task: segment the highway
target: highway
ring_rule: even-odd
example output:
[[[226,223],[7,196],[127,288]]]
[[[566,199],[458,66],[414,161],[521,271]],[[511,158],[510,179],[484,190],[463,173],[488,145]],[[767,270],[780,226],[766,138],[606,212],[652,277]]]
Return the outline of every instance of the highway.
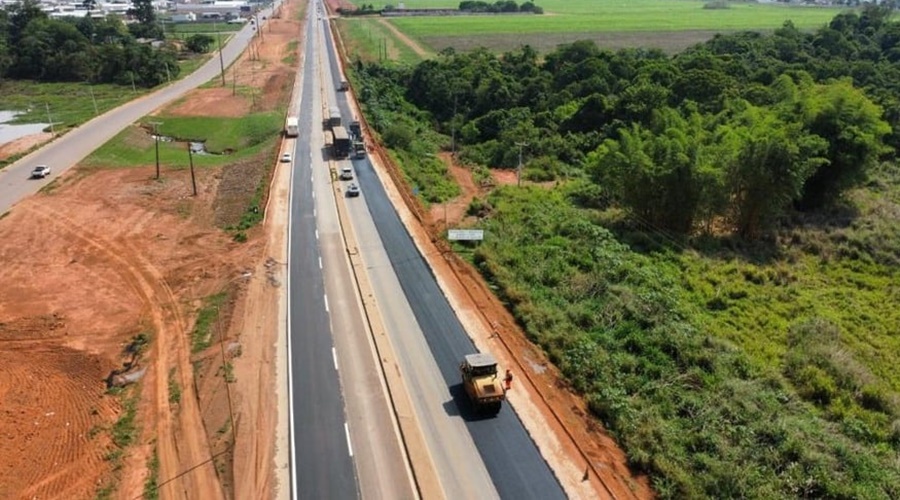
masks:
[[[506,405],[496,418],[481,419],[472,414],[461,385],[458,364],[464,355],[477,351],[438,286],[432,273],[396,213],[368,159],[351,160],[363,195],[351,208],[352,222],[364,261],[375,287],[375,294],[394,346],[401,361],[401,367],[447,498],[484,498],[547,499],[566,498],[563,490],[513,410]],[[346,122],[353,116],[345,95],[334,91],[341,79],[338,61],[332,43],[327,46],[332,75],[329,92],[337,102]],[[328,21],[322,21],[326,36],[331,37]]]
[[[331,186],[331,177],[325,153],[322,127],[323,87],[330,74],[323,58],[324,33],[311,6],[306,25],[299,111],[300,134],[294,143],[289,228],[289,330],[289,353],[292,498],[323,499],[377,498],[394,499],[415,498],[415,491],[385,390],[354,286]]]
[[[0,170],[0,214],[7,211],[23,198],[35,193],[63,172],[69,169],[132,123],[216,77],[220,72],[223,61],[226,68],[242,53],[256,33],[255,26],[247,24],[235,34],[222,49],[222,61],[218,57],[213,57],[197,70],[184,78],[151,93],[98,116],[27,156]],[[30,173],[34,166],[41,164],[50,166],[53,172],[51,176],[41,180],[29,180]],[[260,19],[270,16],[273,9],[281,4],[280,0],[272,7],[259,11]],[[260,28],[266,24],[263,20]]]

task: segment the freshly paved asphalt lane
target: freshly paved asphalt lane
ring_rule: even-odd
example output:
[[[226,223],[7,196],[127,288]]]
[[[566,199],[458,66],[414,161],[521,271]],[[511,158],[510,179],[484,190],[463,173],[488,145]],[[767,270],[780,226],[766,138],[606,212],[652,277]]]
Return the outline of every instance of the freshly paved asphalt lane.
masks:
[[[313,121],[313,92],[318,90],[315,77],[314,26],[315,15],[311,13],[308,17],[300,115],[300,134],[296,141],[294,171],[292,176],[289,251],[290,258],[289,273],[289,333],[291,337],[292,417],[292,498],[327,499],[350,499],[359,497],[356,476],[345,426],[344,407],[338,373],[333,360],[333,346],[322,272],[320,267],[319,236],[316,223],[313,179],[309,170]]]
[[[364,160],[352,160],[359,184],[365,195],[365,200],[400,284],[446,383],[450,387],[455,404],[446,406],[448,412],[460,412],[501,498],[530,499],[549,499],[566,498],[562,488],[514,412],[506,405],[495,418],[480,419],[472,413],[461,385],[458,364],[464,355],[477,351],[438,286],[430,269],[420,254],[391,204],[369,161]],[[340,78],[333,46],[329,43],[328,50],[333,74],[332,89],[337,87]],[[349,121],[352,116],[344,95],[337,96],[344,120]],[[330,40],[330,27],[325,23],[326,34]]]
[[[0,214],[5,212],[21,199],[35,193],[42,187],[79,162],[130,124],[197,87],[218,76],[221,70],[221,59],[216,55],[193,73],[152,93],[125,104],[89,121],[33,153],[0,170]],[[254,25],[247,25],[235,34],[222,50],[222,59],[226,68],[241,54],[256,33]],[[44,164],[51,167],[52,175],[42,180],[29,180],[30,173],[34,166]],[[260,11],[259,18],[271,16],[272,8]]]

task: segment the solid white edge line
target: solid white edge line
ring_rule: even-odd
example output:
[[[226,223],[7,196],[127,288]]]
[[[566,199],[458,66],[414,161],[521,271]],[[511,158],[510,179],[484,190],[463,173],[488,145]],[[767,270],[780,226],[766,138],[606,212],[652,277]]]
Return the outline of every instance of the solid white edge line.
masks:
[[[289,430],[290,465],[290,497],[294,500],[298,499],[298,483],[296,471],[297,462],[294,441],[296,434],[295,420],[293,411],[294,405],[294,399],[292,361],[291,324],[291,286],[290,282],[291,268],[291,242],[293,189],[293,168],[290,172],[290,185],[288,201],[288,225],[286,265],[287,274],[286,278],[287,296],[287,313],[286,317],[287,325],[287,346],[288,392],[289,406],[288,410]]]
[[[349,429],[347,422],[344,423],[345,432],[347,443],[349,455],[351,457],[353,457],[353,452]]]
[[[324,303],[326,312],[330,312],[329,308],[328,297],[327,299],[327,294],[324,294]]]
[[[296,435],[296,429],[294,413],[294,402],[291,331],[290,275],[292,220],[293,194],[293,186],[294,169],[290,169],[289,178],[290,186],[288,197],[288,225],[286,265],[287,309],[286,319],[287,323],[287,348],[288,392],[289,408],[288,408],[290,461],[290,499],[297,500],[299,492],[298,484],[296,448],[293,443]],[[300,70],[301,88],[301,97],[303,76],[302,70]],[[311,19],[307,14],[307,29]]]
[[[332,346],[332,351],[334,366],[336,371],[339,371],[338,361],[337,357],[336,348]]]

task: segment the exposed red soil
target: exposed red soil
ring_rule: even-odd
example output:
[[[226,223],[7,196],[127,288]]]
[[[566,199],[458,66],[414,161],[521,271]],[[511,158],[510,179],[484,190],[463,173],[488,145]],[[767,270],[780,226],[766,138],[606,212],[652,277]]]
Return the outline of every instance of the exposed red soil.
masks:
[[[0,160],[6,159],[14,155],[24,153],[36,146],[44,143],[52,139],[53,134],[46,132],[33,134],[19,138],[4,144],[0,144]]]

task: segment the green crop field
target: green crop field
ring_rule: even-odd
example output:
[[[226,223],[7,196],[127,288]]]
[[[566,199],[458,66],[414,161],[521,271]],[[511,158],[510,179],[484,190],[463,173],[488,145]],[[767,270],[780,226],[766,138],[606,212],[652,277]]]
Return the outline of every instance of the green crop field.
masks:
[[[382,22],[382,18],[361,17],[359,18],[347,18],[338,20],[338,28],[341,32],[347,51],[362,60],[370,62],[388,60],[403,63],[413,64],[422,59],[406,44],[397,38],[386,25]]]
[[[436,16],[392,18],[391,22],[407,35],[436,51],[450,46],[463,50],[481,46],[497,50],[508,50],[526,43],[542,51],[580,39],[593,39],[600,45],[612,48],[646,46],[676,51],[709,38],[716,33],[745,30],[768,31],[779,27],[789,19],[800,29],[814,29],[828,23],[841,9],[835,8],[746,3],[729,3],[728,8],[714,9],[704,8],[706,2],[694,0],[632,0],[627,2],[603,0],[537,0],[536,4],[544,9],[544,15],[508,15]],[[402,3],[407,8],[456,8],[459,2],[448,0],[414,0]],[[385,4],[375,4],[375,8],[381,8]]]

